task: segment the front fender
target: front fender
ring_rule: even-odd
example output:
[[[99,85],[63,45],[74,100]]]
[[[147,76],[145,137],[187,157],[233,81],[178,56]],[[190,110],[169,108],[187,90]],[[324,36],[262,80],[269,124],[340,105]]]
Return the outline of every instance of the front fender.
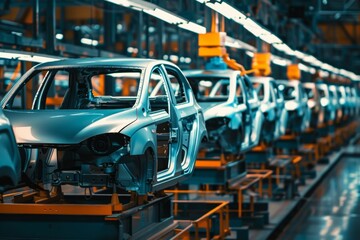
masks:
[[[0,139],[2,139],[0,147],[1,156],[0,167],[0,191],[3,191],[6,187],[11,186],[15,186],[19,182],[21,175],[20,173],[21,169],[21,162],[19,152],[13,133],[12,129],[10,127],[1,129],[0,125]]]
[[[231,129],[235,130],[239,128],[242,124],[242,122],[241,115],[239,114],[235,114],[231,117],[230,121],[231,119],[229,126]]]
[[[135,132],[130,138],[130,155],[139,155],[144,154],[147,149],[151,147],[154,152],[156,156],[158,154],[157,153],[155,145],[156,141],[156,126],[154,125],[150,125],[150,126],[142,128]]]

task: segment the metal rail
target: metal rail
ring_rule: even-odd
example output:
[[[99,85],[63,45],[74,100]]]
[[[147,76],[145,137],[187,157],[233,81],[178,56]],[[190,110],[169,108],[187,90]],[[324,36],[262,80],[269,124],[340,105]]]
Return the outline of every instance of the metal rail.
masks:
[[[192,220],[190,225],[178,232],[175,236],[171,238],[172,240],[189,239],[191,235],[191,230],[194,229],[194,239],[200,239],[199,229],[205,229],[206,233],[206,239],[225,239],[225,236],[230,232],[229,215],[229,208],[228,203],[230,202],[224,201],[201,201],[179,200],[172,201],[177,204],[191,204],[195,203],[212,204],[220,204],[209,211],[196,220]],[[212,217],[216,214],[220,215],[219,217],[218,235],[211,236]]]

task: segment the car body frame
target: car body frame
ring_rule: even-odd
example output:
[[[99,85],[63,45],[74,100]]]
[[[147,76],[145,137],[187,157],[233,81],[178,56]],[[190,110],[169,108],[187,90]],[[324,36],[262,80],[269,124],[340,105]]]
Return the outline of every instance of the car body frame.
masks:
[[[285,108],[284,98],[279,90],[277,85],[275,79],[268,77],[250,77],[254,88],[257,92],[258,97],[261,102],[261,109],[263,113],[264,117],[264,121],[263,126],[261,133],[262,138],[267,144],[277,139],[285,133],[287,121],[287,112]]]
[[[332,104],[335,108],[336,109],[335,122],[337,124],[341,123],[341,122],[343,118],[344,114],[341,102],[340,101],[341,97],[336,85],[330,84],[329,85],[328,84],[329,88],[330,97]]]
[[[161,190],[174,185],[192,174],[200,142],[207,137],[202,110],[196,102],[189,84],[179,68],[170,62],[158,60],[117,58],[113,59],[93,58],[95,59],[72,59],[40,64],[28,71],[14,86],[3,99],[2,106],[5,114],[13,124],[16,139],[25,156],[26,166],[24,172],[33,180],[39,174],[37,165],[52,162],[54,166],[48,178],[42,176],[41,180],[56,185],[68,184],[83,187],[92,187],[96,186],[115,187],[128,191],[133,191],[142,195],[147,193]],[[15,106],[17,96],[22,95],[27,84],[35,86],[31,81],[40,76],[44,77],[34,92],[31,106]],[[56,85],[57,78],[64,79],[67,84],[65,92],[57,110],[50,103],[54,96],[50,94],[63,83]],[[115,96],[103,94],[95,96],[96,84],[101,80],[111,86],[110,90],[119,89]],[[153,89],[152,82],[163,81],[162,95],[150,96]],[[169,81],[170,75],[176,78],[181,86],[180,95],[176,95]]]
[[[331,95],[332,94],[330,90],[328,85],[325,83],[316,83],[317,89],[318,89],[320,105],[324,110],[325,115],[324,116],[324,122],[328,125],[330,125],[334,123],[336,119],[337,108],[336,103],[336,99],[332,98]]]
[[[240,71],[230,70],[190,70],[184,72],[192,87],[198,103],[204,110],[204,114],[209,137],[209,141],[207,144],[207,150],[218,150],[226,154],[232,154],[236,155],[247,151],[258,144],[260,139],[260,132],[263,120],[263,116],[260,110],[260,103],[249,79],[241,75]]]
[[[283,92],[285,101],[285,107],[288,112],[288,119],[287,130],[288,132],[298,134],[306,130],[310,125],[311,118],[311,114],[310,110],[308,106],[308,99],[304,89],[301,84],[299,80],[276,80],[279,86],[279,90]]]

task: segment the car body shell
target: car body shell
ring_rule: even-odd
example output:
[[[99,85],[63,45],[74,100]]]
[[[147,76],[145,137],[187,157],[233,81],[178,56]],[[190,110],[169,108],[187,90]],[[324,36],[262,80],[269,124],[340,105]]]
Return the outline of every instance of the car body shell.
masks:
[[[352,86],[353,87],[348,87],[350,88],[350,92],[353,100],[352,100],[354,107],[353,113],[353,117],[359,116],[358,115],[359,113],[360,99],[357,92],[356,88]]]
[[[335,85],[330,84],[329,87],[330,98],[332,102],[332,105],[335,106],[336,112],[335,123],[339,124],[342,121],[344,114],[341,102],[340,101],[341,97],[337,88]]]
[[[324,123],[329,124],[331,124],[335,122],[336,118],[337,108],[336,103],[336,99],[332,98],[331,97],[331,93],[328,85],[324,83],[316,83],[316,85],[318,89],[320,105],[324,110],[325,115],[324,116]]]
[[[319,91],[319,87],[316,83],[312,82],[305,82],[307,83],[303,83],[303,86],[307,95],[308,99],[308,107],[310,108],[311,112],[311,120],[310,127],[315,128],[315,129],[321,126],[325,123],[325,114],[326,110],[321,104],[320,94]]]
[[[262,87],[263,95],[261,99],[259,93],[258,96],[261,102],[261,110],[264,116],[264,120],[263,127],[261,132],[262,138],[265,142],[269,142],[273,141],[277,139],[285,133],[287,121],[287,112],[284,106],[284,101],[283,97],[281,93],[278,89],[276,82],[273,78],[269,77],[252,77],[251,80],[254,85],[255,90],[255,85],[259,87],[258,89],[256,90],[260,91],[260,87]]]
[[[345,88],[344,86],[337,85],[336,88],[337,89],[340,106],[342,110],[343,114],[341,121],[346,121],[350,117],[351,105],[351,99],[349,99]]]
[[[354,118],[356,115],[356,95],[354,91],[353,92],[353,87],[349,86],[344,86],[345,91],[346,95],[346,102],[348,103],[349,113],[349,120]]]
[[[76,159],[77,164],[81,165],[81,169],[57,169],[56,184],[70,184],[85,187],[117,184],[116,186],[128,191],[134,191],[140,194],[161,190],[174,185],[192,174],[200,142],[206,137],[206,132],[202,110],[195,100],[189,84],[179,68],[170,62],[157,60],[143,59],[111,59],[96,58],[92,59],[75,59],[39,64],[27,72],[14,86],[3,99],[2,106],[5,114],[13,124],[15,135],[19,145],[26,149],[28,155],[26,161],[32,158],[38,159],[41,157],[38,149],[48,148],[48,158],[54,158],[61,151],[68,156],[85,156],[91,160]],[[131,99],[135,104],[125,107],[111,107],[111,109],[66,109],[44,110],[41,106],[43,95],[42,90],[49,80],[45,77],[39,88],[31,109],[25,110],[12,109],[9,105],[23,84],[37,71],[51,71],[58,69],[75,69],[79,72],[93,71],[112,71],[112,69],[123,69],[140,72],[137,95]],[[116,137],[117,141],[121,141],[121,147],[115,151],[101,156],[93,155],[94,150],[88,149],[90,145],[100,144],[104,133],[107,142],[111,136]],[[150,87],[149,82],[155,71],[163,80],[167,95],[155,97],[150,97]],[[171,87],[169,80],[168,72],[171,72],[178,77],[187,99],[185,103],[178,104]],[[163,139],[161,143],[167,145],[164,169],[159,170],[159,152],[161,148],[159,139]],[[96,97],[97,101],[112,102],[113,98],[109,96]],[[81,181],[77,179],[88,179],[89,175],[98,182]],[[150,108],[158,104],[166,106],[156,110]],[[83,172],[85,168],[95,168],[96,172]],[[79,88],[81,80],[74,80]],[[71,165],[72,158],[65,160]],[[73,181],[65,181],[66,176]],[[122,103],[128,102],[125,97]]]
[[[302,86],[299,80],[277,80],[279,88],[284,94],[285,103],[285,107],[288,112],[288,118],[287,131],[294,133],[300,133],[306,130],[310,125],[311,118],[311,114],[310,110],[308,106],[308,99]],[[289,92],[283,92],[288,90]]]
[[[190,70],[184,72],[194,90],[198,103],[204,110],[204,114],[209,137],[208,149],[212,147],[209,144],[223,152],[233,154],[238,154],[246,151],[257,145],[260,139],[260,131],[263,120],[263,116],[260,110],[260,103],[257,98],[256,94],[253,89],[250,90],[246,87],[251,86],[250,80],[245,84],[245,78],[241,75],[239,71],[229,70]],[[196,93],[199,89],[200,81],[205,81],[208,79],[220,79],[210,90],[206,100],[202,100]],[[228,92],[223,95],[223,99],[219,100],[215,94],[222,86],[226,86]],[[253,96],[256,98],[249,98],[249,90]],[[241,96],[236,92],[241,90]]]

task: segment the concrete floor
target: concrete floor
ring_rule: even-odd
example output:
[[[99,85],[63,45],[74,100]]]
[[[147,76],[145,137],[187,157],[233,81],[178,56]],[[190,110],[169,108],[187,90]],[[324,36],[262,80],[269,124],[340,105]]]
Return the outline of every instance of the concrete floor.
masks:
[[[352,225],[357,211],[360,212],[360,208],[356,211],[357,197],[360,187],[357,183],[360,183],[360,145],[349,145],[329,155],[329,164],[320,164],[316,166],[317,177],[313,179],[307,179],[305,185],[299,187],[299,196],[291,200],[269,201],[270,222],[265,228],[257,230],[251,228],[248,239],[338,239],[335,234],[344,234],[339,239],[353,239],[355,238],[348,238],[349,234],[345,236],[345,232],[354,236],[351,229],[345,229]],[[359,237],[360,235],[360,214],[358,223]],[[348,218],[352,218],[347,220],[348,223],[340,226]],[[333,211],[334,219],[330,218]],[[340,214],[345,219],[339,219]],[[346,209],[348,216],[344,215]],[[294,212],[299,212],[294,217]],[[352,208],[356,212],[350,212]],[[328,226],[331,222],[331,227]],[[327,226],[329,229],[325,230]]]
[[[294,217],[281,235],[277,239],[355,239],[359,239],[360,233],[360,203],[359,198],[360,194],[360,158],[356,157],[343,157],[336,166],[326,177],[311,196],[307,199],[306,203],[296,216]]]

